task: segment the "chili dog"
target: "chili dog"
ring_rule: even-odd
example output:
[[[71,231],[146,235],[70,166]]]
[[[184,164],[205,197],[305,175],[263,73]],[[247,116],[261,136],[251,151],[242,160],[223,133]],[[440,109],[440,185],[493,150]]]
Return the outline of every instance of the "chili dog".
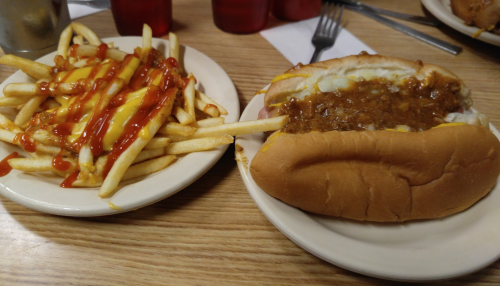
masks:
[[[467,209],[487,194],[494,186],[500,173],[500,142],[490,130],[487,117],[472,110],[471,92],[456,75],[439,66],[376,55],[361,54],[304,66],[300,65],[275,78],[265,94],[264,107],[259,114],[261,118],[289,114],[289,121],[282,129],[269,136],[251,162],[250,171],[254,180],[265,192],[286,203],[309,212],[363,221],[393,222],[444,217]]]

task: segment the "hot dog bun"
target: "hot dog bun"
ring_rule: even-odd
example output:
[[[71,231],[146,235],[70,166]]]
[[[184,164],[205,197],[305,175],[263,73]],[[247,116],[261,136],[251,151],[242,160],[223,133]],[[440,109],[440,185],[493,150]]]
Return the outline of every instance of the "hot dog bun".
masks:
[[[461,19],[465,21],[465,24],[478,27],[497,34],[500,34],[500,28],[498,25],[500,22],[500,0],[451,0],[450,5],[451,3],[452,12]]]
[[[402,132],[383,130],[309,132],[301,134],[275,133],[265,142],[251,162],[250,172],[254,180],[265,192],[293,206],[310,212],[364,221],[393,222],[420,219],[440,218],[466,209],[486,195],[495,184],[500,171],[500,142],[487,127],[488,122],[486,117],[470,110],[472,103],[469,90],[460,80],[460,88],[454,94],[462,103],[463,111],[446,116],[446,122],[462,122],[446,124],[428,130],[416,132]],[[265,97],[265,107],[294,98],[304,98],[313,93],[345,87],[347,79],[353,81],[382,78],[390,79],[396,84],[406,77],[415,76],[424,84],[438,73],[457,80],[456,75],[438,66],[380,56],[363,54],[290,69],[269,87]]]
[[[473,104],[470,91],[462,81],[452,72],[439,66],[418,61],[414,62],[405,59],[362,53],[362,54],[305,65],[299,65],[287,71],[282,75],[275,78],[265,94],[264,103],[266,107],[286,101],[292,97],[300,99],[319,91],[326,92],[345,87],[358,78],[369,80],[377,78],[384,78],[392,81],[396,84],[406,77],[415,76],[418,80],[431,79],[428,84],[432,84],[432,75],[436,73],[457,80],[460,86],[459,91],[455,95],[464,109],[462,113],[450,113],[445,122],[465,122],[469,124],[482,125],[488,129],[489,122],[487,117],[470,109]]]
[[[270,195],[298,208],[315,213],[364,221],[392,222],[419,219],[440,218],[466,209],[487,194],[495,184],[500,170],[500,144],[495,136],[483,127],[470,125],[459,127],[443,127],[421,132],[365,131],[354,131],[274,135],[265,143],[252,161],[250,171],[255,182]]]

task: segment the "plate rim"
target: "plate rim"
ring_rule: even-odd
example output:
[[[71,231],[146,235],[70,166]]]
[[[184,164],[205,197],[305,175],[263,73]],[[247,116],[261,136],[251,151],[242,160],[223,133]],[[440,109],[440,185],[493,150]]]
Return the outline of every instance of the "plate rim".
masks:
[[[450,0],[421,0],[422,3],[427,10],[433,15],[445,24],[450,27],[459,32],[466,35],[471,36],[480,29],[473,26],[468,26],[464,24],[464,21],[452,13],[448,11],[444,5],[450,5]],[[479,40],[493,45],[500,46],[500,36],[492,33],[487,32],[483,32],[477,37],[472,39]]]
[[[10,200],[33,210],[56,215],[76,217],[89,217],[111,215],[139,209],[164,199],[177,193],[197,180],[214,166],[228,149],[229,145],[224,145],[211,150],[178,156],[180,162],[190,160],[194,156],[206,162],[201,166],[185,180],[173,183],[168,187],[162,187],[163,191],[154,191],[147,196],[125,205],[119,204],[120,210],[113,210],[108,206],[108,202],[113,201],[114,197],[120,194],[120,189],[111,198],[98,198],[97,193],[98,188],[83,188],[67,189],[68,192],[74,191],[89,190],[95,191],[96,203],[88,206],[63,205],[48,201],[43,201],[27,197],[21,192],[12,189],[8,186],[8,182],[20,178],[12,178],[12,173],[0,179],[0,194]],[[211,58],[203,53],[189,46],[180,44],[186,54],[195,55],[197,60],[201,59],[206,63],[210,63],[211,74],[225,77],[219,79],[224,82],[221,93],[224,98],[229,95],[225,102],[231,102],[231,106],[225,106],[230,114],[224,118],[229,122],[235,122],[239,120],[240,112],[239,98],[233,82],[225,70]],[[122,50],[130,52],[135,48],[142,46],[142,36],[126,36],[124,37],[114,37],[102,38],[101,42],[112,42]],[[148,186],[148,182],[156,181],[160,178],[154,178],[169,170],[170,167],[164,170],[151,174],[141,180],[135,179],[127,183],[121,183],[120,188],[136,185],[139,188]],[[6,84],[13,82],[20,82],[16,78],[24,78],[30,82],[34,82],[19,69],[0,83],[0,94]],[[1,141],[0,148],[4,153],[6,149],[14,149],[19,152],[25,152],[16,146]],[[152,38],[153,47],[164,45],[168,47],[169,40],[160,38]],[[35,60],[39,62],[47,63],[52,60],[56,52],[52,52]],[[176,167],[179,162],[174,162],[172,167]],[[15,173],[23,174],[13,169]]]
[[[300,247],[321,259],[348,270],[368,276],[389,280],[409,282],[427,282],[447,280],[470,274],[486,267],[500,258],[500,244],[492,244],[495,248],[493,252],[481,249],[484,255],[479,259],[470,259],[467,263],[474,264],[463,266],[459,269],[448,269],[444,272],[436,271],[430,275],[426,272],[414,273],[397,273],[383,267],[378,267],[374,261],[367,262],[367,255],[359,255],[355,258],[346,256],[340,257],[334,253],[328,253],[332,248],[325,249],[320,246],[311,243],[312,234],[319,224],[317,217],[321,217],[294,208],[270,196],[257,186],[253,180],[248,170],[250,161],[253,155],[249,158],[246,147],[250,144],[254,144],[257,137],[253,135],[244,135],[236,137],[235,144],[241,145],[244,151],[245,160],[237,160],[238,167],[241,176],[250,195],[266,218],[282,233]],[[383,255],[385,250],[392,248],[382,245],[375,249],[370,244],[343,237],[341,233],[335,233],[327,238],[336,238],[335,243],[348,241],[348,247],[360,247],[368,253]],[[435,224],[439,226],[445,224],[451,220],[461,220],[472,208],[447,218],[420,222],[420,221],[402,223],[405,227],[420,224]],[[242,113],[240,120],[249,120],[250,107],[252,109],[255,101],[263,101],[263,94],[253,98]],[[360,223],[343,219],[325,218],[328,220],[373,226],[373,223]],[[500,211],[489,210],[482,216],[500,218]],[[500,177],[491,193],[500,194]],[[282,210],[292,212],[293,222],[288,221]],[[467,233],[458,239],[466,239],[470,236],[477,237],[477,233]],[[395,258],[386,253],[383,258],[374,258],[382,261]],[[500,236],[500,231],[496,230],[492,235],[498,240]],[[500,138],[500,135],[494,126],[490,125],[496,136]],[[397,249],[392,251],[399,251],[412,252],[411,248],[401,250]],[[323,231],[314,235],[324,235],[327,230]],[[298,229],[297,225],[305,226],[306,229]],[[484,204],[485,198],[476,204]],[[383,223],[376,226],[386,227]],[[416,253],[419,258],[424,255]],[[419,259],[415,256],[410,259]],[[496,200],[500,201],[498,194]],[[312,226],[311,221],[317,225]],[[475,224],[472,229],[476,228]]]

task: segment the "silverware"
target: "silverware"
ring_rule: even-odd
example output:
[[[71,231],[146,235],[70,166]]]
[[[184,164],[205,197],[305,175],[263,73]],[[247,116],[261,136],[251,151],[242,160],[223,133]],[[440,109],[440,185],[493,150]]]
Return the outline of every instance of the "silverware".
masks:
[[[357,7],[365,10],[368,12],[376,13],[404,20],[421,24],[436,27],[441,25],[440,21],[436,19],[422,16],[407,14],[391,11],[372,6],[364,4],[360,2],[352,0],[335,0],[336,3],[345,5],[348,9],[351,6]]]
[[[362,9],[357,8],[350,6],[348,8],[353,10],[364,15],[404,33],[414,37],[429,44],[444,50],[455,55],[461,52],[462,48],[447,42],[431,36],[394,21],[373,13],[368,12]]]
[[[110,3],[109,0],[67,0],[68,4],[76,4],[88,6],[94,8],[101,9],[108,8],[110,7]]]
[[[323,6],[320,18],[311,43],[315,46],[315,50],[310,62],[311,63],[316,62],[318,58],[320,53],[325,49],[333,46],[335,42],[338,32],[342,15],[343,10],[343,6],[327,2]],[[337,9],[339,12],[337,16]],[[333,27],[334,22],[335,26]]]

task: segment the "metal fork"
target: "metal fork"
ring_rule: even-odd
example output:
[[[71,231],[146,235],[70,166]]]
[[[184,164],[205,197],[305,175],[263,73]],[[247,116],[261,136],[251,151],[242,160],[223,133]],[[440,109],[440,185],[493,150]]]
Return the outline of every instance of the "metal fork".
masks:
[[[315,47],[315,50],[310,62],[311,63],[316,62],[318,58],[321,51],[334,45],[338,32],[342,15],[343,9],[344,7],[341,5],[336,5],[327,1],[323,6],[319,22],[315,31],[314,35],[312,39],[312,43]],[[335,27],[332,26],[335,21]],[[337,16],[338,9],[339,11]]]

